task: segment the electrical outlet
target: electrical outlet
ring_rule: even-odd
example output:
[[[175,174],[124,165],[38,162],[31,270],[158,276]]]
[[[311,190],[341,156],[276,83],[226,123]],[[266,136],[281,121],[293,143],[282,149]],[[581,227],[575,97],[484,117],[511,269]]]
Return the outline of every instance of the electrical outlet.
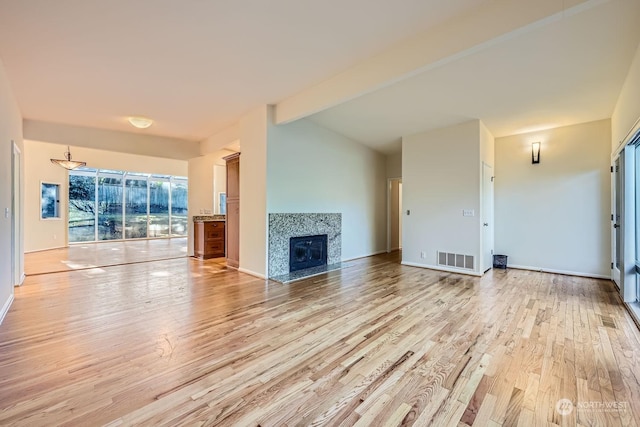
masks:
[[[56,240],[57,239],[57,235],[55,234],[53,234],[53,240]]]
[[[9,214],[10,212],[9,208],[5,208],[5,213],[4,211],[5,218],[9,218]]]
[[[424,252],[421,252],[421,257],[422,259],[426,259],[426,252],[422,251]]]

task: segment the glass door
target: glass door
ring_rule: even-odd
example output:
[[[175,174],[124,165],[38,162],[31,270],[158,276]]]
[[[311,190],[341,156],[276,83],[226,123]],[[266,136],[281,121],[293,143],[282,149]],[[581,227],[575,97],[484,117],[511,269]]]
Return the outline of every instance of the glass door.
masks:
[[[612,271],[612,279],[619,287],[621,286],[620,277],[620,273],[622,257],[622,247],[621,222],[623,189],[622,184],[623,174],[621,168],[624,151],[616,158],[612,167],[613,171],[613,211],[612,216],[613,236]]]
[[[68,227],[68,238],[70,243],[96,241],[96,205],[95,201],[96,195],[96,176],[95,172],[73,172],[69,177],[69,204]]]
[[[122,175],[118,176],[114,174],[98,173],[98,240],[118,240],[123,238],[123,182]]]
[[[146,238],[148,234],[148,182],[146,177],[142,176],[133,176],[127,175],[125,182],[125,232],[124,239],[142,238]]]
[[[188,184],[186,180],[172,178],[171,183],[171,236],[183,236],[187,235],[188,226],[187,228],[188,192]]]
[[[148,237],[168,237],[170,234],[170,183],[168,177],[161,177],[153,176],[149,178],[149,233]]]

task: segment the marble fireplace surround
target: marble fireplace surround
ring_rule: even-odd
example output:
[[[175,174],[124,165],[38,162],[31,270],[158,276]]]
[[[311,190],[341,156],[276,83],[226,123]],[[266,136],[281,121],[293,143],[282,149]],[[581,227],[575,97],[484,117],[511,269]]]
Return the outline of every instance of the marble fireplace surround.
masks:
[[[270,213],[268,226],[269,234],[268,259],[268,275],[270,279],[289,274],[289,242],[291,237],[327,234],[327,265],[337,264],[341,263],[341,213]]]

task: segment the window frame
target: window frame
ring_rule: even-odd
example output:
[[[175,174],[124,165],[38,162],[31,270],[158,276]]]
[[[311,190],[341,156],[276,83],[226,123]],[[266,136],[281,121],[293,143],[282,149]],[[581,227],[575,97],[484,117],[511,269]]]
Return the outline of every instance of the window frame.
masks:
[[[49,181],[40,181],[40,193],[39,197],[40,219],[44,221],[49,221],[62,220],[61,197],[61,189],[62,187],[60,183]],[[54,209],[54,216],[43,216],[43,190],[45,185],[50,186],[55,186],[56,189]]]

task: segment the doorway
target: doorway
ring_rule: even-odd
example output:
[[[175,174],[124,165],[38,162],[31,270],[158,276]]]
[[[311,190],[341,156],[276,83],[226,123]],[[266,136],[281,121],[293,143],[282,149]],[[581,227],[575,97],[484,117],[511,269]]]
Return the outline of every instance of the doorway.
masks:
[[[388,204],[387,245],[387,252],[398,250],[401,250],[402,246],[402,178],[393,178],[388,180]]]
[[[22,186],[21,177],[22,173],[21,152],[17,145],[12,141],[13,148],[12,159],[12,202],[11,206],[12,254],[12,281],[14,286],[18,286],[22,284],[24,279],[23,256],[23,247],[21,227],[22,223],[22,215],[21,208],[22,192],[21,190]]]
[[[492,268],[493,263],[494,241],[494,224],[493,226],[494,213],[493,167],[483,162],[482,175],[482,270],[485,272]]]

